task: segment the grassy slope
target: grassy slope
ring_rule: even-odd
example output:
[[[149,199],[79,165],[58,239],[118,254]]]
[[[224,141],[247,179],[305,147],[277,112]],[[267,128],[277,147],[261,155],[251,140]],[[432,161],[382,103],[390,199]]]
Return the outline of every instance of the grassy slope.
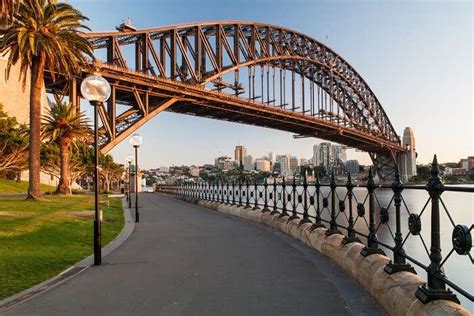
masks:
[[[34,285],[57,274],[78,261],[91,254],[93,239],[93,222],[92,218],[76,216],[69,212],[74,211],[82,211],[93,210],[93,195],[76,195],[74,196],[48,196],[47,201],[41,202],[26,201],[23,197],[0,197],[0,299],[4,298]],[[103,245],[107,245],[120,231],[124,225],[123,212],[120,199],[110,199],[110,207],[100,205],[104,213],[103,232]]]
[[[6,194],[23,193],[27,192],[28,184],[29,183],[25,181],[17,182],[14,180],[10,180],[0,179],[0,194]],[[56,189],[52,186],[50,186],[45,184],[41,184],[41,190],[44,192],[48,192],[53,191]]]

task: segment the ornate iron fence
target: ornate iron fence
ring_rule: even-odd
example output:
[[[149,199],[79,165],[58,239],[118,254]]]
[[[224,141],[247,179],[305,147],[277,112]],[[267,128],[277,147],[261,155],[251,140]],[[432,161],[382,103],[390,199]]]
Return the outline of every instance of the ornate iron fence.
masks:
[[[346,233],[342,243],[362,242],[366,246],[361,250],[361,255],[385,254],[384,250],[391,252],[391,259],[384,270],[390,274],[402,271],[416,273],[414,266],[427,272],[427,283],[417,289],[416,295],[421,302],[426,303],[440,299],[449,300],[459,303],[459,298],[446,286],[449,286],[472,302],[474,299],[472,294],[457,283],[447,278],[443,268],[453,254],[468,257],[472,269],[473,259],[471,253],[473,223],[468,226],[455,223],[442,197],[442,193],[447,191],[456,192],[474,193],[474,188],[443,185],[439,176],[439,166],[435,155],[432,165],[430,179],[426,185],[403,185],[397,171],[394,182],[390,185],[377,185],[370,169],[367,183],[363,185],[354,184],[349,173],[345,184],[337,184],[333,174],[329,183],[320,183],[319,177],[313,182],[308,182],[305,175],[298,185],[294,176],[289,184],[284,177],[279,184],[274,178],[270,184],[267,178],[260,184],[247,181],[182,183],[178,185],[157,186],[157,191],[195,199],[213,201],[259,211],[289,216],[288,220],[300,219],[300,223],[313,223],[312,228],[327,227],[326,235]],[[408,190],[426,190],[429,195],[420,212],[414,212],[405,200],[403,194]],[[405,251],[404,247],[410,235],[419,239],[429,259],[429,263],[424,263],[413,254]],[[441,224],[452,225],[451,248],[443,258],[441,247]],[[422,217],[431,210],[429,242],[430,246],[429,250],[422,234]],[[378,240],[378,234],[384,226],[389,233],[389,241]],[[388,201],[381,201],[377,193],[381,190],[391,190]],[[407,227],[402,226],[402,212],[407,212],[408,220]],[[440,215],[444,210],[450,223],[441,222]],[[395,215],[395,226],[393,230],[388,219]],[[466,275],[472,276],[472,271],[465,271]],[[358,189],[358,195],[353,191]]]

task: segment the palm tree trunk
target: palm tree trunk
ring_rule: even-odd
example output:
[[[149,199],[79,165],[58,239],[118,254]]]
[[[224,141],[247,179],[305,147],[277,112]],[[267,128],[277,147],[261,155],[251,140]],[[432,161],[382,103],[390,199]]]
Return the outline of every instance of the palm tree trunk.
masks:
[[[29,146],[29,176],[28,199],[41,199],[40,174],[40,164],[41,128],[41,94],[44,82],[43,75],[44,74],[45,58],[44,54],[33,57],[31,70],[30,105],[30,117]]]
[[[57,193],[62,194],[70,194],[70,190],[69,189],[70,185],[69,164],[69,143],[65,141],[61,141],[59,144],[60,152],[60,178],[57,190]]]

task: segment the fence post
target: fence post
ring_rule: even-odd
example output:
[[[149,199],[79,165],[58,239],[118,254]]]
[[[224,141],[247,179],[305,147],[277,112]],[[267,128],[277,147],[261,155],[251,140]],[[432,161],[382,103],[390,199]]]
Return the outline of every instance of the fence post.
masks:
[[[247,209],[251,208],[250,202],[249,189],[249,182],[250,181],[246,180],[246,202],[245,209]]]
[[[440,238],[440,222],[439,205],[440,197],[444,189],[444,187],[439,176],[439,168],[436,154],[434,157],[431,169],[431,176],[425,189],[428,191],[431,198],[431,235],[430,260],[431,262],[427,270],[428,280],[427,284],[419,286],[415,294],[418,299],[424,304],[436,300],[447,300],[460,303],[456,295],[446,288],[446,284],[442,279],[444,276],[444,272],[440,265],[442,260],[442,256]]]
[[[293,177],[292,188],[292,214],[288,220],[289,221],[294,220],[292,219],[297,219],[299,218],[297,213],[296,202],[296,178],[294,173]]]
[[[257,180],[255,180],[254,185],[254,205],[253,210],[259,210],[260,208],[258,206],[258,198],[259,200],[258,193],[258,189]]]
[[[330,190],[331,188],[331,211],[330,228],[325,232],[326,236],[329,236],[335,234],[341,234],[341,233],[338,229],[336,218],[336,191],[337,185],[335,181],[335,179],[334,170],[331,175]]]
[[[235,205],[236,201],[235,200],[235,180],[232,180],[232,205]]]
[[[273,200],[272,198],[273,205],[273,209],[271,213],[269,214],[278,214],[277,205],[277,186],[276,179],[277,178],[273,177]]]
[[[348,229],[348,233],[346,237],[342,240],[342,244],[348,244],[354,242],[360,242],[360,239],[356,236],[354,228],[353,207],[353,201],[352,203],[353,195],[353,191],[354,185],[352,182],[350,173],[348,173],[348,178],[346,184],[348,200],[349,208]]]
[[[280,217],[287,216],[288,216],[288,214],[286,204],[286,180],[284,176],[282,179],[282,212],[280,216]]]
[[[226,200],[227,200],[226,204],[229,205],[230,203],[228,202],[230,202],[229,198],[230,200],[229,185],[229,179],[226,179],[225,183],[227,188],[226,192],[225,196],[226,194]]]
[[[270,212],[270,209],[268,207],[268,187],[267,178],[265,178],[264,181],[264,207],[262,211],[263,212]]]
[[[308,197],[307,193],[308,187],[306,172],[304,173],[303,184],[303,218],[300,222],[300,224],[311,222],[309,219],[308,208],[307,197]]]
[[[361,251],[361,255],[365,257],[371,255],[376,254],[380,254],[385,255],[384,251],[378,247],[376,232],[375,219],[375,193],[376,185],[373,179],[372,167],[371,169],[370,167],[367,184],[367,188],[369,196],[369,234],[367,240],[367,244]]]
[[[322,224],[321,216],[320,199],[320,191],[321,185],[319,177],[319,173],[316,177],[315,187],[316,189],[316,222],[314,226],[313,225],[313,229],[320,228],[325,228],[324,224]]]
[[[386,265],[384,269],[388,274],[392,274],[398,272],[405,271],[410,272],[416,274],[415,270],[410,264],[406,263],[405,252],[402,246],[403,240],[401,230],[401,216],[400,212],[401,204],[402,199],[401,196],[404,186],[400,178],[398,167],[397,167],[395,175],[395,179],[392,185],[392,189],[394,193],[394,203],[396,215],[396,230],[394,239],[395,243],[395,248],[393,254],[394,258]]]
[[[243,206],[242,201],[242,181],[243,180],[239,179],[238,188],[239,186],[239,194],[238,192],[239,198],[239,202],[238,207],[242,207]]]

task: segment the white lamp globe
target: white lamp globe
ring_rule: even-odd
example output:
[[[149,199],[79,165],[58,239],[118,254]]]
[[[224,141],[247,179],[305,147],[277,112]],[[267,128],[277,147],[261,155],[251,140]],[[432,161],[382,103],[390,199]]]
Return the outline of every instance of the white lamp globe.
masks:
[[[129,156],[127,156],[126,160],[129,164],[130,163],[133,161],[133,158],[130,154]]]
[[[97,75],[90,75],[83,80],[81,84],[81,92],[84,98],[91,102],[104,102],[108,100],[110,96],[111,92],[111,87],[107,80],[102,77],[103,76]]]
[[[131,138],[130,140],[130,144],[134,147],[138,147],[142,144],[142,140],[144,138],[138,134],[134,134]]]

